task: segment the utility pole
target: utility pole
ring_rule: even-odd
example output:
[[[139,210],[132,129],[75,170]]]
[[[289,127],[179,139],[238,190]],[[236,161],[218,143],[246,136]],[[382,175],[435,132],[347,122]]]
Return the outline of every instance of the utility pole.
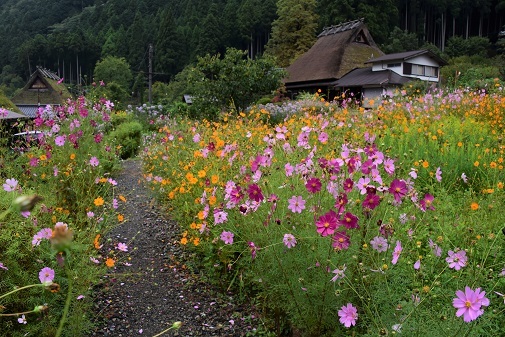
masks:
[[[152,66],[153,50],[153,46],[150,42],[149,47],[149,63],[148,82],[148,99],[150,106],[152,103]]]

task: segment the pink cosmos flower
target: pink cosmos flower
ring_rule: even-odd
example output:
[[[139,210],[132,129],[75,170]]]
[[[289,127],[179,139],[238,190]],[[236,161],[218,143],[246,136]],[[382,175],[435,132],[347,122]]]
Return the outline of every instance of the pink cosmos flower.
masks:
[[[306,201],[304,200],[303,200],[302,196],[293,196],[292,198],[288,200],[288,209],[292,211],[294,213],[300,213],[305,209],[305,205]]]
[[[336,213],[332,210],[330,210],[330,211],[323,215],[319,217],[319,218],[316,222],[317,232],[321,234],[324,237],[333,234],[335,230],[338,226],[338,218]]]
[[[99,160],[94,156],[89,160],[89,164],[94,167],[97,167],[99,164]]]
[[[322,186],[321,182],[318,178],[314,177],[312,178],[310,178],[305,185],[305,186],[310,193],[316,193],[320,191]]]
[[[359,191],[360,189],[360,192],[362,195],[366,193],[367,192],[367,188],[368,184],[372,181],[367,177],[363,177],[359,179],[356,186]]]
[[[338,269],[338,268],[332,271],[334,272],[331,272],[336,275],[331,279],[332,282],[336,282],[336,280],[341,279],[345,277],[346,266],[344,264],[344,266],[342,269]]]
[[[432,205],[433,199],[434,201],[434,196],[430,194],[425,194],[424,198],[420,201],[420,206],[421,210],[425,211],[428,210],[435,210],[435,209]]]
[[[248,186],[248,192],[247,190],[250,199],[255,201],[258,202],[262,201],[264,198],[264,197],[260,188],[257,184],[252,184]]]
[[[370,242],[371,245],[373,249],[375,249],[378,253],[387,251],[388,247],[387,239],[384,239],[386,238],[379,236],[375,236]]]
[[[60,135],[55,138],[55,144],[60,147],[63,146],[64,146],[66,140],[66,136],[64,135]]]
[[[405,182],[406,181],[396,179],[394,180],[393,180],[390,186],[389,191],[394,196],[396,203],[400,203],[402,198],[407,194],[407,186]]]
[[[288,164],[285,164],[285,173],[287,177],[293,176],[292,175],[294,171],[294,165],[293,167],[290,163],[286,163]]]
[[[435,243],[434,243],[432,239],[430,238],[428,242],[429,244],[429,246],[432,250],[434,255],[438,257],[440,257],[442,252],[441,248]]]
[[[403,249],[400,241],[396,241],[396,245],[393,252],[393,256],[392,261],[391,263],[394,265],[397,263]]]
[[[234,234],[228,231],[223,231],[220,236],[220,238],[226,245],[231,244],[233,244],[234,236]]]
[[[242,199],[244,195],[240,186],[235,186],[237,187],[232,188],[230,195],[230,199],[233,203],[238,204]]]
[[[346,193],[350,193],[351,192],[354,185],[354,183],[352,179],[350,178],[348,178],[344,181],[343,188]]]
[[[18,184],[18,182],[16,179],[12,178],[8,179],[6,179],[6,181],[3,185],[3,187],[4,191],[9,192],[11,192],[15,190]]]
[[[257,250],[257,246],[253,243],[255,242],[249,241],[248,244],[249,248],[251,252],[251,256],[253,260],[256,258]]]
[[[45,285],[51,285],[54,278],[55,275],[54,270],[48,267],[44,267],[39,273],[39,279],[41,283]]]
[[[462,250],[458,250],[455,252],[451,250],[448,251],[448,256],[445,261],[449,264],[449,268],[455,269],[456,270],[460,270],[461,268],[466,266],[467,262],[467,260],[466,251]]]
[[[338,209],[338,214],[342,214],[343,213],[348,202],[347,194],[343,194],[339,195],[334,206],[334,207]]]
[[[339,224],[344,226],[348,229],[354,229],[359,228],[358,221],[358,217],[349,212],[347,212],[339,222]]]
[[[347,303],[349,304],[342,306],[340,310],[338,311],[339,319],[340,323],[341,323],[347,328],[349,328],[352,324],[352,326],[356,325],[356,321],[358,318],[357,308],[355,308],[351,303]]]
[[[350,236],[345,232],[347,231],[339,231],[334,234],[334,235],[332,239],[333,241],[332,246],[337,250],[344,250],[349,248],[350,244]]]
[[[214,209],[214,218],[215,224],[219,224],[224,223],[229,219],[227,219],[228,213],[223,210],[218,209]]]
[[[440,168],[441,167],[437,167],[435,175],[437,181],[440,182],[442,181],[442,172]]]
[[[128,246],[126,244],[122,243],[118,243],[117,245],[117,249],[121,251],[126,252],[128,251]]]
[[[464,173],[462,173],[461,178],[465,184],[466,183],[467,183],[468,180],[466,174]]]
[[[421,262],[419,258],[414,264],[413,266],[415,270],[419,270],[421,266]]]
[[[0,269],[8,270],[8,269],[1,261],[0,264]]]
[[[393,174],[395,170],[394,160],[389,158],[385,160],[384,161],[383,166],[385,171],[390,175],[394,175]]]
[[[289,249],[289,248],[293,248],[297,243],[296,238],[291,234],[285,234],[283,238],[283,242],[285,246]]]
[[[23,314],[19,319],[18,317],[18,322],[21,324],[27,324],[27,321],[25,315]]]
[[[478,288],[474,291],[470,287],[466,286],[464,292],[460,290],[455,291],[457,297],[453,299],[453,306],[457,309],[456,314],[457,317],[463,316],[464,322],[470,322],[474,320],[484,313],[483,309],[480,308],[483,306],[489,306],[489,299],[485,297],[485,292]]]

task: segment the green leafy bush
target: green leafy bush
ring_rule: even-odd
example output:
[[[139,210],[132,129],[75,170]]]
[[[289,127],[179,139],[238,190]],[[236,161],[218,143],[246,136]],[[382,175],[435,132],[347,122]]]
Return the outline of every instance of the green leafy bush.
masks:
[[[119,150],[119,154],[122,159],[125,159],[133,157],[138,153],[141,142],[142,133],[143,127],[139,122],[134,121],[121,124],[113,131],[107,136],[109,139],[113,139],[115,144],[117,144]]]

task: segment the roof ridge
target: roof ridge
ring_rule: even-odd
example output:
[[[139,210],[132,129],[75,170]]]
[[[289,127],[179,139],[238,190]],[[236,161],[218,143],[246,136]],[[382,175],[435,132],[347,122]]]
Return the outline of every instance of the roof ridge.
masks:
[[[324,27],[322,32],[318,35],[318,38],[324,36],[335,34],[341,32],[342,32],[353,29],[360,25],[360,24],[364,22],[364,18],[361,18],[361,19],[345,22],[339,24],[326,27]]]

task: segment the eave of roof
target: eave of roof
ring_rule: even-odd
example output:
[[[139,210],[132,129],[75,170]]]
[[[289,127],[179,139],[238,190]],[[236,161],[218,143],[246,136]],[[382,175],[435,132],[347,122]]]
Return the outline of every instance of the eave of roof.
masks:
[[[426,49],[422,49],[424,50],[419,50],[396,53],[383,55],[369,60],[365,63],[375,63],[387,61],[398,60],[407,60],[422,55],[426,55],[436,61],[441,65],[446,65],[447,62],[434,53]]]
[[[380,71],[372,71],[371,67],[366,68],[357,68],[351,71],[338,80],[332,84],[336,87],[357,87],[376,86],[397,85],[401,85],[408,82],[412,80],[412,78],[402,76],[388,69]]]

